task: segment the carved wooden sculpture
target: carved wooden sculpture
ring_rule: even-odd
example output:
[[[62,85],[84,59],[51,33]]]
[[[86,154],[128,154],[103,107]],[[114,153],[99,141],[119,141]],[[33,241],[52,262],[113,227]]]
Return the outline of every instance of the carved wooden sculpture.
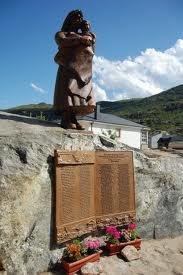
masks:
[[[90,32],[90,26],[89,22],[83,19],[83,13],[79,10],[74,10],[68,14],[63,24],[61,31],[57,32],[55,36],[55,39],[58,46],[58,52],[55,57],[55,61],[59,66],[56,81],[54,99],[54,109],[57,114],[61,115],[62,120],[61,123],[61,127],[68,129],[74,129],[83,130],[83,127],[77,122],[76,115],[85,115],[93,112],[95,107],[95,101],[93,96],[92,75],[92,61],[94,53],[95,35]]]

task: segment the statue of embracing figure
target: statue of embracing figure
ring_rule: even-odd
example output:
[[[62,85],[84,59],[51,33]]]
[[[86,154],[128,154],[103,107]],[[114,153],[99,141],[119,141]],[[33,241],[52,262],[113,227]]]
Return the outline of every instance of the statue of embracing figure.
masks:
[[[95,44],[95,35],[90,32],[90,25],[89,21],[83,20],[83,13],[79,10],[74,10],[69,13],[66,18],[60,31],[56,33],[55,38],[58,47],[58,51],[54,59],[59,66],[56,80],[54,98],[54,111],[61,116],[61,127],[68,129],[76,129],[81,130],[85,129],[77,122],[76,115],[85,115],[93,112],[95,108],[95,101],[93,96],[92,75],[92,62],[94,54]]]

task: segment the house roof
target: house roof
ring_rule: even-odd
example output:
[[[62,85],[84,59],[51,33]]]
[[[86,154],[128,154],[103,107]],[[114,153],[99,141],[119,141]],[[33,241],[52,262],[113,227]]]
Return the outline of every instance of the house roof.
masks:
[[[123,118],[113,115],[99,112],[96,116],[96,113],[92,113],[88,115],[82,117],[78,117],[78,120],[83,120],[96,122],[112,124],[121,125],[129,126],[134,127],[142,128],[147,129],[148,127]]]

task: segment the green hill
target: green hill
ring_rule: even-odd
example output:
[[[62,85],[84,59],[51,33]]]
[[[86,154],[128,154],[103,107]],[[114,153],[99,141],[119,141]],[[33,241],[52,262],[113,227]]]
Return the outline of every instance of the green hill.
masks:
[[[6,111],[13,112],[26,111],[26,110],[28,111],[32,111],[37,110],[46,111],[52,108],[52,105],[51,104],[47,104],[43,102],[42,102],[38,104],[36,104],[22,105],[8,109],[6,109]]]
[[[136,99],[124,100],[112,102],[104,101],[100,102],[102,112],[116,115],[150,127],[152,132],[159,130],[167,130],[169,133],[183,135],[183,84],[178,86],[170,89],[153,96],[147,97],[148,98]],[[33,104],[21,106],[5,110],[4,111],[17,114],[26,115],[48,120],[52,120],[56,118],[52,110],[52,104],[40,103],[38,104]]]
[[[39,119],[47,120],[51,120],[52,117],[54,117],[54,115],[52,111],[52,106],[51,104],[47,104],[43,102],[42,102],[38,104],[36,104],[22,105],[8,109],[4,110],[5,111],[10,113],[22,115],[31,117],[35,117]]]
[[[132,121],[146,125],[150,127],[152,132],[159,130],[167,130],[168,132],[183,135],[183,84],[160,93],[156,95],[141,99],[136,99],[124,100],[113,102],[100,102],[102,112],[113,114],[118,116],[132,120]]]

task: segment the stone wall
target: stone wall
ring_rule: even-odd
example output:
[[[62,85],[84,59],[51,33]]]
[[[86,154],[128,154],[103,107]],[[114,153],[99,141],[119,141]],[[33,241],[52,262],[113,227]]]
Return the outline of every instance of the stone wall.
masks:
[[[39,271],[46,271],[50,263],[56,261],[63,252],[54,245],[54,220],[55,194],[53,157],[54,149],[73,150],[124,150],[129,149],[124,144],[120,144],[101,136],[95,136],[90,133],[65,131],[56,125],[46,123],[32,119],[12,115],[0,112],[0,227],[0,259],[5,269],[11,274],[35,274]],[[139,150],[134,150],[134,157],[136,186],[137,221],[143,233],[143,236],[147,238],[159,238],[175,236],[183,233],[183,160],[180,156],[168,154],[162,155],[149,154],[145,155]]]

